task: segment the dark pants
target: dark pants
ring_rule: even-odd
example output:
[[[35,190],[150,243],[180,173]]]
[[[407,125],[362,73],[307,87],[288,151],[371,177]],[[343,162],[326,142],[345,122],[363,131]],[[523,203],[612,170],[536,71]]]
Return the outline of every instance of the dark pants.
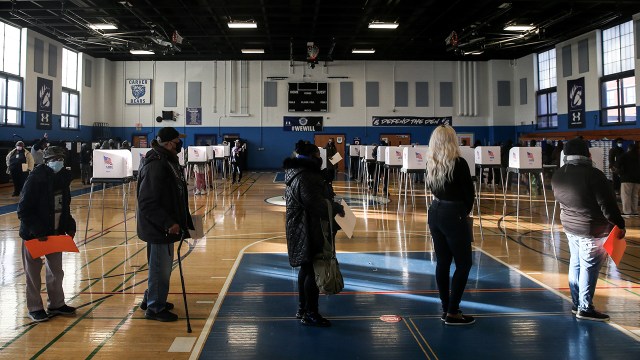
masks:
[[[621,182],[620,178],[616,173],[612,172],[612,177],[614,189],[616,193],[620,193],[621,189]]]
[[[434,245],[437,260],[436,271],[436,278],[443,311],[454,314],[458,313],[461,300],[472,264],[471,237],[466,220],[467,214],[462,203],[434,200],[428,210],[428,222]],[[456,267],[450,287],[449,283],[450,267],[453,259]]]
[[[12,179],[14,186],[14,190],[13,195],[19,195],[22,189],[27,177],[28,172],[23,172],[21,168],[16,168],[18,169],[11,169],[10,171]]]
[[[92,172],[91,167],[89,164],[82,164],[81,162],[80,166],[81,170],[81,179],[83,184],[89,184],[92,176]]]
[[[359,157],[355,156],[350,156],[350,164],[349,168],[350,176],[352,180],[357,178],[358,177]]]
[[[232,182],[235,182],[236,180],[236,172],[238,175],[238,182],[240,182],[242,177],[242,169],[240,165],[236,162],[232,162],[231,164],[232,172]]]
[[[318,311],[319,290],[316,284],[314,268],[312,263],[306,263],[301,265],[298,276],[299,307],[309,313],[317,313]]]

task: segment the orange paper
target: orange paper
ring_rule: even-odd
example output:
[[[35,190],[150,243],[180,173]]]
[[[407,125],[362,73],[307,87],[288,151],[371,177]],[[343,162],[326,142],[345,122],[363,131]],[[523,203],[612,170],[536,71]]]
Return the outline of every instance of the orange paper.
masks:
[[[46,241],[40,241],[37,239],[27,240],[25,244],[33,259],[39,258],[45,255],[58,252],[79,252],[77,247],[71,236],[65,235],[58,235],[56,236],[48,236]]]
[[[611,257],[618,267],[624,254],[626,247],[626,240],[622,236],[622,231],[615,225],[607,238],[603,246],[606,251]]]

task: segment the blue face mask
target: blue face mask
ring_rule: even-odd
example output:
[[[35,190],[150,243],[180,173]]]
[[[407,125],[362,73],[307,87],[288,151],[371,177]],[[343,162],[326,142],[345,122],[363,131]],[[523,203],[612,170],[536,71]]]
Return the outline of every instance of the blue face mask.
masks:
[[[54,172],[54,173],[58,173],[64,166],[64,161],[62,160],[58,160],[56,161],[51,161],[47,163],[47,166],[51,168]]]
[[[619,143],[621,142],[617,143],[618,148],[619,147],[622,147],[623,143]]]

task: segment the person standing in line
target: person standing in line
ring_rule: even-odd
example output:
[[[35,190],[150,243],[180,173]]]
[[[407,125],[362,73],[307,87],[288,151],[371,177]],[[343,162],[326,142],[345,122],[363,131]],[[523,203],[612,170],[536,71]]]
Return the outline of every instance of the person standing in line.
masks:
[[[333,157],[337,153],[337,149],[333,138],[329,138],[328,142],[325,146],[327,162],[326,167],[326,174],[327,172],[326,178],[329,183],[332,183],[335,178],[336,171],[335,169],[335,165],[331,163],[329,159]]]
[[[285,170],[286,228],[286,234],[289,262],[292,267],[299,267],[298,280],[299,305],[296,317],[303,325],[323,327],[331,326],[331,322],[320,315],[318,306],[319,296],[319,290],[316,284],[313,263],[314,256],[322,252],[324,238],[321,220],[328,221],[333,221],[333,214],[344,216],[344,208],[334,201],[330,188],[323,178],[320,168],[322,161],[318,147],[312,144],[305,144],[297,148],[298,154],[296,158],[286,158],[282,164]],[[330,203],[331,209],[328,209]]]
[[[19,196],[26,180],[29,172],[33,170],[34,166],[34,160],[30,152],[25,149],[23,141],[18,141],[14,149],[10,151],[6,157],[7,174],[11,175],[14,188],[12,196],[15,197]]]
[[[621,196],[623,211],[623,217],[638,216],[638,193],[640,190],[640,145],[635,141],[627,153],[622,154],[616,164],[617,169],[620,177],[621,185]]]
[[[76,308],[66,305],[63,287],[64,272],[62,266],[62,252],[45,255],[46,263],[46,286],[48,298],[48,312],[44,310],[41,294],[41,273],[43,262],[41,258],[33,259],[23,242],[34,238],[43,241],[54,241],[46,239],[49,235],[68,235],[74,238],[76,231],[76,223],[71,214],[70,207],[71,197],[69,188],[72,178],[71,172],[64,167],[65,149],[57,146],[50,146],[44,152],[45,165],[38,165],[27,178],[18,206],[17,213],[20,223],[19,235],[23,240],[22,258],[26,280],[26,295],[29,317],[36,322],[47,321],[51,316],[60,315],[75,315]]]
[[[137,213],[137,232],[140,239],[147,242],[148,274],[148,288],[140,305],[141,310],[146,310],[145,315],[146,319],[164,322],[178,321],[178,316],[170,311],[175,306],[167,301],[174,254],[174,243],[189,236],[189,229],[194,229],[188,206],[188,190],[183,171],[180,166],[177,154],[182,151],[182,134],[172,127],[165,127],[159,130],[156,138],[151,142],[152,148],[141,161],[141,165],[138,174],[137,196],[138,200]]]
[[[82,184],[85,185],[90,184],[90,182],[92,175],[91,162],[92,164],[92,151],[89,143],[84,143],[81,145],[80,160],[81,176]]]
[[[472,210],[475,195],[473,183],[467,162],[461,157],[455,130],[451,126],[441,125],[436,128],[431,136],[429,144],[431,149],[439,150],[427,152],[427,185],[433,194],[434,199],[428,210],[428,224],[433,240],[436,257],[436,280],[443,311],[441,318],[446,325],[467,325],[475,323],[473,316],[463,315],[459,307],[472,264],[472,230],[468,223],[468,217]],[[450,285],[450,267],[453,260],[456,268]]]
[[[194,195],[205,195],[207,194],[205,177],[206,171],[205,165],[201,163],[195,163],[193,169],[195,177],[195,186]]]
[[[244,153],[246,146],[241,144],[240,139],[235,139],[234,146],[231,151],[231,156],[232,178],[232,183],[236,183],[236,172],[238,175],[238,182],[240,182],[242,177],[242,170],[243,164],[242,164]]]
[[[616,165],[619,160],[624,153],[623,144],[623,139],[619,137],[613,141],[613,145],[609,152],[608,156],[608,160],[609,168],[611,172],[614,189],[617,194],[620,194],[621,188],[621,182],[618,170]]]
[[[609,316],[594,309],[593,300],[600,269],[607,258],[603,245],[614,224],[621,228],[624,238],[625,224],[617,205],[615,194],[603,172],[592,166],[587,142],[578,137],[567,142],[564,147],[565,165],[555,172],[551,182],[555,198],[560,204],[561,211],[560,217],[569,245],[570,252],[569,275],[569,285],[573,304],[572,311],[578,319],[598,321],[609,321]]]
[[[34,166],[41,165],[39,164],[44,164],[44,159],[43,154],[48,145],[48,136],[45,132],[43,139],[36,139],[33,146],[31,148],[31,154],[34,160]]]

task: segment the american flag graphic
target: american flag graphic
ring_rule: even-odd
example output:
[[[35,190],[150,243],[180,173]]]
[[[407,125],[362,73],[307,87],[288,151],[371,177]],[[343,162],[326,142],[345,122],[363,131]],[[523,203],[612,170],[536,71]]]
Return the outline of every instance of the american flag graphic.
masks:
[[[421,153],[417,152],[416,153],[416,159],[421,161],[422,159],[423,161],[423,157]]]
[[[107,165],[113,165],[111,158],[106,156],[103,156],[104,162]]]
[[[199,157],[200,155],[199,156],[199,151],[196,149],[193,150],[195,157]]]
[[[529,161],[534,161],[534,155],[532,153],[528,152],[527,153],[527,157]]]
[[[396,156],[397,158],[401,158],[402,156],[402,152],[400,151],[395,151]]]
[[[488,151],[488,156],[490,157],[494,157],[495,155],[493,151],[489,150]]]

